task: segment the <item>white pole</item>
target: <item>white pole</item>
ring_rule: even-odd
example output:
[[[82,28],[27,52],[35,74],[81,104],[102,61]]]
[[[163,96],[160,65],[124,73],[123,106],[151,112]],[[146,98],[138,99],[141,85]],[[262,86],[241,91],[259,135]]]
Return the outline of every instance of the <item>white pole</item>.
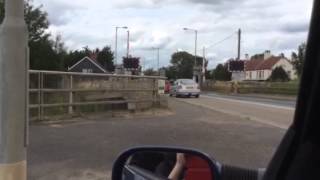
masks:
[[[118,42],[117,44],[118,38],[118,27],[116,27],[115,40],[115,61],[116,61],[115,63],[117,66],[118,62],[118,57],[117,48]]]
[[[24,0],[6,0],[5,5],[5,18],[0,29],[0,110],[0,180],[26,180],[26,153],[27,119],[28,119],[27,114],[28,93],[27,89],[28,85],[27,73],[28,67],[28,36],[27,27],[24,20]]]

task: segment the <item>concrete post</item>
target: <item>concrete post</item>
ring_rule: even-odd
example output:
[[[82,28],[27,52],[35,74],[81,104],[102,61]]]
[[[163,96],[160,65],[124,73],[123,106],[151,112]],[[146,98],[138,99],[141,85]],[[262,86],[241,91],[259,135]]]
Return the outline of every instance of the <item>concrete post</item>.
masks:
[[[27,76],[28,64],[27,60],[28,48],[28,36],[27,27],[24,20],[24,0],[6,0],[5,5],[5,18],[0,28],[0,180],[26,180],[26,137],[27,104],[27,89],[28,85]]]
[[[73,102],[73,90],[72,92],[73,88],[73,77],[72,75],[68,76],[70,77],[69,80],[70,81],[69,84],[69,88],[71,91],[69,93],[69,103],[68,112],[69,114],[73,114],[73,104],[72,106]]]

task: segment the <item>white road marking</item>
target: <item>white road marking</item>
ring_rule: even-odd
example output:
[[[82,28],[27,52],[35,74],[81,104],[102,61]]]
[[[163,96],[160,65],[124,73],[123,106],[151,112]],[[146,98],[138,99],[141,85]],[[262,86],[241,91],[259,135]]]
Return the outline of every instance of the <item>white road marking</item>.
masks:
[[[227,98],[217,97],[209,96],[205,95],[202,95],[202,97],[204,97],[214,99],[222,100],[232,102],[242,103],[247,104],[256,105],[272,108],[282,109],[286,110],[290,110],[294,111],[295,109],[296,108],[282,106],[276,105],[267,104],[254,102],[247,101],[241,100],[236,100]]]

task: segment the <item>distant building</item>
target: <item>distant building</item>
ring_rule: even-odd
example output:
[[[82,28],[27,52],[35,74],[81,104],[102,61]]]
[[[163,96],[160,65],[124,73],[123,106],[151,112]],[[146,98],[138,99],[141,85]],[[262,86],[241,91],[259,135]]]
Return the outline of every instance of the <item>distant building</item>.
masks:
[[[85,57],[79,61],[72,66],[68,68],[68,71],[71,72],[91,73],[107,73],[107,72],[100,64],[97,60],[87,57]]]
[[[272,72],[276,67],[280,67],[281,66],[287,73],[290,79],[296,79],[297,77],[293,66],[289,61],[288,59],[284,57],[284,55],[277,56],[273,56],[270,51],[265,51],[265,53],[263,54],[254,56],[249,60],[245,62],[245,80],[254,80],[258,81],[262,80],[262,81],[266,80],[271,76]]]

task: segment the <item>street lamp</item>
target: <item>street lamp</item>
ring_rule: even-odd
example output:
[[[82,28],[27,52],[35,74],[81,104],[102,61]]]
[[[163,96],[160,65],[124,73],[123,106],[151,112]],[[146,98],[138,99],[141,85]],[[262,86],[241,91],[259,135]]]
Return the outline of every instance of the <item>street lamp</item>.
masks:
[[[157,64],[158,74],[160,77],[160,48],[159,47],[155,48],[157,47],[152,47],[153,50],[157,50]]]
[[[118,29],[128,29],[128,27],[127,26],[119,27],[117,25],[116,29],[116,33],[115,37],[116,35],[115,40],[115,55],[116,65],[118,62],[118,57],[117,59],[118,53],[117,55],[117,50],[118,42],[117,44],[118,36]]]
[[[193,31],[195,34],[195,56],[194,65],[196,65],[197,57],[197,42],[198,34],[198,30],[194,29],[187,28],[183,28],[184,31]]]

